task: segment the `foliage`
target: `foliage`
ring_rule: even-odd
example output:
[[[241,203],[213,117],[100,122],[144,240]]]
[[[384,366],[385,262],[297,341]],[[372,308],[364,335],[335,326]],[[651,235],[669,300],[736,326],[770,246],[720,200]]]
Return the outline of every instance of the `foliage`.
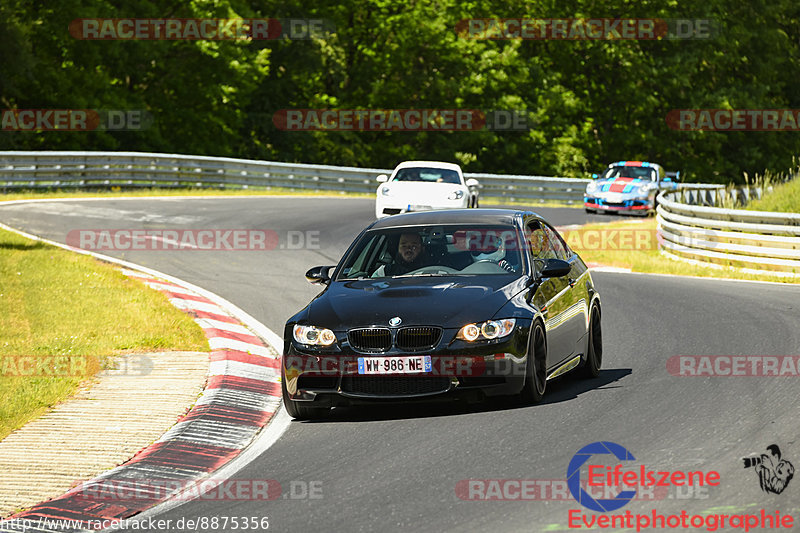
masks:
[[[146,109],[155,119],[149,130],[126,132],[0,132],[0,149],[134,150],[198,154],[385,168],[409,158],[450,160],[463,163],[467,171],[575,176],[585,176],[618,159],[641,159],[659,162],[669,170],[680,170],[690,181],[742,182],[744,172],[754,175],[768,168],[787,168],[800,145],[798,132],[686,132],[669,129],[664,118],[673,109],[800,108],[800,94],[794,86],[800,72],[800,5],[792,0],[754,0],[742,3],[713,0],[662,1],[552,0],[393,2],[385,0],[320,1],[195,0],[186,4],[156,0],[61,0],[5,0],[0,7],[0,105],[4,109],[52,108]],[[239,41],[96,41],[75,39],[66,31],[71,20],[83,17],[233,18],[237,17],[325,19],[336,31],[316,38]],[[714,18],[720,31],[710,39],[681,40],[489,40],[461,38],[455,29],[459,20],[481,17],[571,17]],[[282,131],[271,120],[279,109],[435,109],[526,110],[534,127],[526,131],[426,132]]]
[[[768,171],[763,175],[756,175],[754,187],[766,191],[761,198],[748,203],[745,209],[757,211],[772,211],[777,212],[800,213],[800,165],[795,164],[787,173],[776,174]]]

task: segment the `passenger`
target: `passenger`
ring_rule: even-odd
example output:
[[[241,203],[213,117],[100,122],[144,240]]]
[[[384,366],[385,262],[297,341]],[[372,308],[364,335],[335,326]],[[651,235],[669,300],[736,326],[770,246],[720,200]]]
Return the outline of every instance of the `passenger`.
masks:
[[[487,234],[483,241],[477,249],[472,250],[472,257],[475,262],[493,262],[511,274],[517,271],[506,259],[506,243],[504,237],[492,234]]]

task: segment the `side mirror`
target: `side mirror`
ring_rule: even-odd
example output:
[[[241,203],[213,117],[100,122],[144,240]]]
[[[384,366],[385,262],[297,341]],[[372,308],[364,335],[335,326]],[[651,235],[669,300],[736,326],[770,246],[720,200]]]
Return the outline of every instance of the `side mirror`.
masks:
[[[388,182],[389,178],[387,175],[383,174],[381,174],[376,178],[379,183],[384,183]]]
[[[569,274],[571,270],[571,265],[566,261],[559,259],[552,258],[545,260],[544,265],[540,273],[540,277],[545,278],[556,278],[565,276]]]
[[[305,276],[308,282],[315,284],[328,284],[331,279],[329,275],[329,270],[335,266],[317,266],[310,269],[306,272]]]
[[[597,179],[599,177],[597,173],[593,173],[591,176],[592,179]]]
[[[477,179],[471,178],[469,179],[467,179],[466,182],[467,187],[478,187],[479,185],[479,183]]]

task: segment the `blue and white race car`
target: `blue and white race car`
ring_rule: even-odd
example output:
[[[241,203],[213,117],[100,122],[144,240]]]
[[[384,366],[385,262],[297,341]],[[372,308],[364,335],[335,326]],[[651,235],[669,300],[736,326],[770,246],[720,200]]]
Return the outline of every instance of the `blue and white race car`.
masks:
[[[666,172],[659,164],[639,161],[620,161],[609,164],[608,168],[599,176],[595,174],[591,175],[594,180],[587,185],[584,198],[584,207],[587,212],[611,212],[647,215],[654,212],[656,207],[656,196],[662,190],[673,190],[677,188],[677,182],[680,176],[680,172]]]

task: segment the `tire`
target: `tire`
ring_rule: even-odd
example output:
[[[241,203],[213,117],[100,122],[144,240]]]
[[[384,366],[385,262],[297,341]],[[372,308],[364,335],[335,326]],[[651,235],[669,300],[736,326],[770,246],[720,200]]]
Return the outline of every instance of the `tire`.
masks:
[[[601,314],[600,309],[597,305],[593,305],[590,313],[589,328],[587,335],[587,358],[581,372],[581,376],[588,379],[598,377],[602,364],[603,349],[602,342],[602,337]]]
[[[541,401],[545,393],[546,387],[546,358],[547,350],[545,333],[542,324],[538,320],[533,323],[533,331],[531,332],[528,359],[526,364],[525,383],[522,390],[519,395],[521,401],[526,404],[537,403]]]
[[[596,211],[591,209],[586,208],[585,211],[587,213],[592,214],[596,213]]]
[[[312,407],[303,405],[304,402],[295,401],[290,398],[286,389],[286,379],[284,374],[281,381],[281,386],[283,402],[288,414],[293,418],[299,420],[312,420],[322,418],[328,415],[330,410],[328,407]]]

